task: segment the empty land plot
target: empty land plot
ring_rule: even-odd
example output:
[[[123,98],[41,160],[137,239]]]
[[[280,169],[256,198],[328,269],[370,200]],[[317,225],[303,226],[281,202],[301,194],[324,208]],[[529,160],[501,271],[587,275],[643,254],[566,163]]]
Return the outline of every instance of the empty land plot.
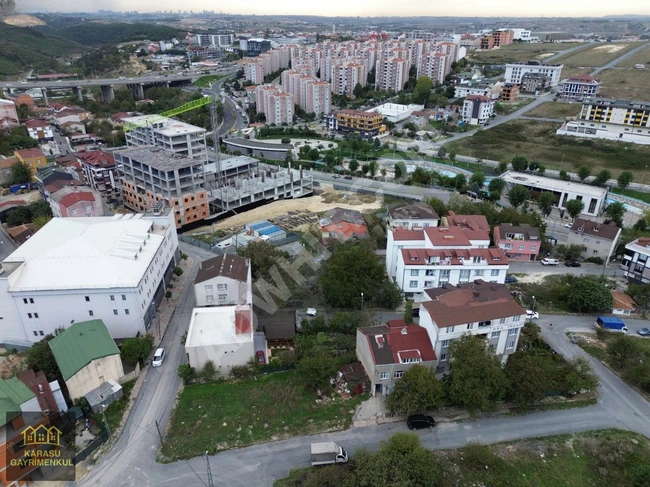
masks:
[[[645,48],[640,50],[629,58],[622,61],[616,67],[624,67],[633,68],[637,64],[643,64],[650,67],[650,44],[645,47]]]
[[[591,167],[594,174],[601,169],[610,169],[615,177],[623,170],[629,170],[635,173],[635,179],[640,181],[650,154],[650,146],[568,136],[560,136],[555,133],[561,124],[549,122],[540,122],[532,120],[520,120],[508,122],[490,129],[478,131],[475,135],[447,145],[448,151],[454,150],[457,154],[468,155],[485,159],[511,161],[514,156],[520,155],[532,160],[541,162],[546,168],[572,170],[584,165]]]
[[[601,80],[601,84],[599,96],[623,99],[630,99],[648,102],[650,99],[650,70],[635,69],[610,69],[602,71],[597,77]]]
[[[563,119],[567,117],[576,117],[579,113],[582,105],[578,103],[547,102],[538,106],[524,115],[531,117]]]
[[[562,57],[557,60],[567,67],[599,67],[608,63],[635,48],[639,46],[639,42],[632,42],[630,43],[601,43],[597,44],[592,47],[580,50]]]
[[[560,52],[580,45],[580,43],[542,43],[538,44],[520,43],[516,43],[486,51],[474,52],[470,57],[478,62],[499,64],[511,62],[523,62],[535,59],[542,60]]]

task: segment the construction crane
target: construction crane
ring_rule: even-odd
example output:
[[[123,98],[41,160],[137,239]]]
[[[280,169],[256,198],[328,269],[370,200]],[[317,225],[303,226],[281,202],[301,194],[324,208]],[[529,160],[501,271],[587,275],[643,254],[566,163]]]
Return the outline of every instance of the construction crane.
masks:
[[[204,95],[202,98],[194,100],[163,113],[144,117],[141,120],[134,123],[125,123],[123,130],[126,132],[136,129],[140,127],[147,126],[157,122],[158,121],[162,121],[166,118],[170,118],[185,112],[196,109],[209,104],[216,102],[216,95],[214,98],[208,95]]]

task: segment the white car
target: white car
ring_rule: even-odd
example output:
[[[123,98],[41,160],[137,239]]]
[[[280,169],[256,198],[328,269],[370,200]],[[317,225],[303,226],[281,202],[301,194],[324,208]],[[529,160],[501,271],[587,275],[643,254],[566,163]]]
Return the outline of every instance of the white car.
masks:
[[[309,316],[315,317],[317,313],[317,310],[314,308],[308,308],[306,314]]]
[[[572,228],[572,224],[571,223],[567,223],[563,226],[567,228]]]
[[[152,367],[160,367],[163,363],[164,359],[166,355],[165,350],[164,348],[158,348],[155,353],[153,359],[152,363]]]
[[[526,310],[526,318],[529,319],[539,319],[539,313],[531,310]]]

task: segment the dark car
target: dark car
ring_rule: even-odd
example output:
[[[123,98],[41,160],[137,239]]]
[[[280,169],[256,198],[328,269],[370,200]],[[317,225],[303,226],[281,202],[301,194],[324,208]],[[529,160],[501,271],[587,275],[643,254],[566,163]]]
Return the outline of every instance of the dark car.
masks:
[[[565,266],[570,267],[581,267],[581,263],[577,261],[573,260],[570,260],[565,262]]]
[[[430,416],[426,415],[417,414],[415,415],[408,416],[407,423],[408,426],[411,430],[428,428],[431,429],[435,426],[435,420]]]
[[[506,284],[511,283],[517,283],[518,281],[518,279],[516,277],[512,276],[506,276],[505,278],[505,282]]]
[[[641,336],[650,336],[650,328],[642,328],[638,330],[637,329],[637,334]]]
[[[352,176],[347,175],[343,177],[345,178],[344,179],[348,180],[352,180]]]

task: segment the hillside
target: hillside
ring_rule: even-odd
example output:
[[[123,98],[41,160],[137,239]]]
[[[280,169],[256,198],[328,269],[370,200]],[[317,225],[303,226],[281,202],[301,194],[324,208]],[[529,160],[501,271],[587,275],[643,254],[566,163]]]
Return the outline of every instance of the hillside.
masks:
[[[58,65],[57,59],[70,54],[82,52],[86,49],[83,45],[58,37],[47,35],[34,28],[25,28],[4,24],[0,30],[0,78],[13,76],[17,75],[27,69],[33,68],[37,70],[44,71],[57,69]]]

